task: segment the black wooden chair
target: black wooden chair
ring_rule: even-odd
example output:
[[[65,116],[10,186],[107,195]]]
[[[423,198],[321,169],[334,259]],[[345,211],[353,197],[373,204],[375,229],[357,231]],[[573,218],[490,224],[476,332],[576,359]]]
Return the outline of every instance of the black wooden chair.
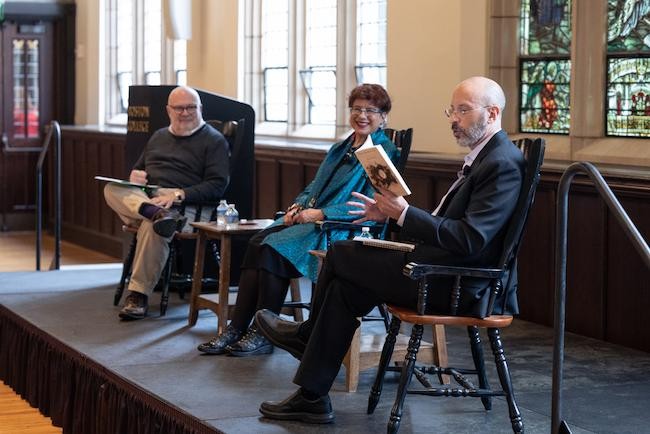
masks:
[[[410,263],[404,269],[404,274],[419,283],[419,293],[417,310],[388,305],[392,318],[389,331],[385,341],[377,374],[369,396],[368,413],[373,413],[380,399],[385,373],[388,370],[401,372],[397,393],[388,424],[388,433],[396,433],[399,428],[406,393],[434,396],[469,397],[480,397],[485,409],[491,410],[491,396],[506,396],[513,432],[523,432],[523,421],[515,400],[511,379],[501,339],[500,328],[509,326],[514,318],[509,315],[491,315],[496,297],[503,289],[502,278],[506,272],[516,266],[516,258],[528,214],[533,203],[544,155],[545,144],[543,139],[527,140],[515,145],[520,145],[526,161],[526,168],[521,192],[512,217],[509,222],[500,259],[495,257],[496,268],[459,267]],[[474,369],[459,369],[451,367],[416,367],[416,359],[424,328],[428,325],[467,326],[474,365]],[[455,316],[464,276],[480,277],[491,279],[491,292],[487,311],[489,316],[482,318]],[[426,315],[425,310],[428,291],[428,279],[429,275],[444,275],[455,276],[450,303],[450,315]],[[491,390],[487,378],[478,328],[486,328],[491,345],[502,390]],[[390,359],[402,321],[413,324],[407,355],[401,368],[389,367]],[[461,387],[457,388],[435,388],[428,380],[425,374],[451,375]],[[424,389],[407,390],[413,375],[424,385]],[[477,375],[478,387],[470,380],[469,375]]]
[[[160,315],[164,316],[166,312],[169,298],[169,287],[178,288],[180,299],[184,298],[184,293],[190,289],[192,281],[192,277],[183,265],[184,259],[180,252],[194,249],[182,249],[180,244],[197,239],[197,232],[194,228],[190,231],[183,232],[179,227],[169,244],[170,248],[169,254],[158,285],[161,291]],[[245,127],[245,120],[241,119],[237,121],[230,121],[210,120],[206,122],[223,134],[229,144],[231,158],[230,172],[233,176],[234,163],[240,154]],[[137,226],[123,225],[122,230],[133,234],[127,255],[124,261],[122,274],[114,295],[114,306],[118,305],[130,277],[133,262],[137,243]],[[216,220],[216,213],[219,202],[196,202],[184,201],[176,208],[181,214],[185,215],[187,211],[191,209],[194,215],[193,222]],[[209,241],[209,252],[218,266],[219,263],[219,249],[215,241]],[[217,282],[215,278],[204,278],[204,284],[216,286]]]

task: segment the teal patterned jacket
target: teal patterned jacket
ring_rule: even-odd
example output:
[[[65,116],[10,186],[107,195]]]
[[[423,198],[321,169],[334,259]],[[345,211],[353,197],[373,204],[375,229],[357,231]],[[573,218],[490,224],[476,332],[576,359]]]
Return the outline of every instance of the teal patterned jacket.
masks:
[[[314,208],[322,210],[327,220],[352,221],[358,218],[347,213],[354,208],[345,203],[351,199],[351,192],[357,191],[370,197],[374,197],[374,191],[361,164],[355,159],[356,163],[346,177],[331,177],[331,173],[335,170],[350,148],[352,141],[352,135],[343,141],[333,145],[326,155],[317,172],[313,181],[297,197],[294,202],[301,205],[305,208]],[[326,234],[317,229],[314,223],[292,225],[266,237],[263,243],[269,245],[292,263],[301,274],[315,281],[317,277],[318,260],[308,253],[308,249],[326,249]],[[394,163],[399,157],[399,151],[381,129],[371,134],[374,145],[381,145]],[[332,231],[331,236],[332,242],[347,238],[347,231]],[[272,224],[279,225],[284,224],[281,217]]]

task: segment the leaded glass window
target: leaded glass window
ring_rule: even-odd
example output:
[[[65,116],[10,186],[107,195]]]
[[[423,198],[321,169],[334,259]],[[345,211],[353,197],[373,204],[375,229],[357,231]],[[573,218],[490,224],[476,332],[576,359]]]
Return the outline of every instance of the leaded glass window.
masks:
[[[570,75],[571,19],[571,0],[521,0],[520,21],[520,105],[519,110],[520,128],[521,132],[536,132],[562,134],[568,134],[570,125]]]
[[[368,83],[375,83],[386,86],[386,18],[387,0],[357,0],[357,63],[355,68],[356,72],[357,84]]]
[[[650,137],[650,0],[608,0],[607,86],[607,111],[606,134],[611,136]]]
[[[264,0],[262,4],[262,11],[261,24],[262,28],[261,49],[261,64],[263,73],[264,105],[264,120],[268,122],[286,122],[288,118],[289,79],[288,75],[289,49],[289,1],[278,1]]]

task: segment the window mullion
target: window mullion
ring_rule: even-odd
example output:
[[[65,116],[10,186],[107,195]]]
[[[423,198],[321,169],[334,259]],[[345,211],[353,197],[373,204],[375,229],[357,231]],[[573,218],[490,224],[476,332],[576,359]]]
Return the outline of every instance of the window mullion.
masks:
[[[307,113],[308,107],[306,97],[301,84],[298,71],[305,68],[306,32],[306,15],[305,2],[300,0],[291,0],[289,11],[290,16],[289,35],[289,101],[288,130],[291,132],[306,124],[308,119]]]

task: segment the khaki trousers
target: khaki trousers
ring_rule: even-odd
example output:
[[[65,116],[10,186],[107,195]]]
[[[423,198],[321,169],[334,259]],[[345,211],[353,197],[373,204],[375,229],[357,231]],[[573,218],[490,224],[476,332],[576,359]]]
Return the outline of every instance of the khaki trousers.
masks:
[[[133,226],[138,226],[137,241],[131,276],[128,286],[128,290],[138,292],[149,296],[152,292],[159,279],[169,254],[169,242],[172,237],[164,238],[154,232],[152,222],[142,216],[138,212],[142,203],[151,203],[150,199],[143,190],[136,187],[125,186],[108,182],[104,189],[104,195],[107,203],[118,215],[124,223]]]

